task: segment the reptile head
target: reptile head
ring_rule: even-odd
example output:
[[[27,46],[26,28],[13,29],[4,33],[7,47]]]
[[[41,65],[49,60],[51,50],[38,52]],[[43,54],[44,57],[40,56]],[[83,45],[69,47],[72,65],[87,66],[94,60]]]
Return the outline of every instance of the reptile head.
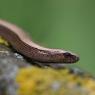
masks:
[[[65,52],[64,54],[63,52],[63,56],[64,58],[63,63],[77,63],[75,62],[79,61],[79,57],[75,54],[69,52]]]
[[[79,57],[75,54],[68,51],[63,50],[59,49],[55,49],[54,51],[54,48],[52,52],[50,52],[51,54],[50,53],[51,57],[50,55],[51,59],[51,62],[61,63],[65,64],[63,63],[77,63],[75,62],[79,61]]]

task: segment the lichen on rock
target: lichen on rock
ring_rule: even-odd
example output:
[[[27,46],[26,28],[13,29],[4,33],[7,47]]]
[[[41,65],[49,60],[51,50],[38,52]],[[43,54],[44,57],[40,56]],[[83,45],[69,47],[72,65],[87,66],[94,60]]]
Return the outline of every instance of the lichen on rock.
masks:
[[[45,68],[31,67],[27,67],[29,68],[24,68],[20,69],[20,70],[16,78],[17,83],[19,84],[18,95],[95,95],[95,81],[90,75],[85,73],[85,74],[81,76],[81,75],[77,73],[77,75],[73,73],[70,72],[70,68],[66,68],[57,70],[52,68]]]

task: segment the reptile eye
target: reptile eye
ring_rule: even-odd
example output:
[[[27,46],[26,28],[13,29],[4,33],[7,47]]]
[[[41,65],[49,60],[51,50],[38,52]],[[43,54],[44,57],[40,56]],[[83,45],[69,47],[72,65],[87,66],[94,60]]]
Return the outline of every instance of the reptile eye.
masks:
[[[66,56],[70,56],[71,54],[69,52],[65,52],[64,55]]]

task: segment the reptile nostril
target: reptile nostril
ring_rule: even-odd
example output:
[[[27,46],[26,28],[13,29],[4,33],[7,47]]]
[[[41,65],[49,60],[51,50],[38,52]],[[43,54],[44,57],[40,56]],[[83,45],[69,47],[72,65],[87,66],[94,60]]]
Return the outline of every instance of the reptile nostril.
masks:
[[[77,55],[75,59],[76,59],[76,62],[80,60],[78,59],[80,59]]]

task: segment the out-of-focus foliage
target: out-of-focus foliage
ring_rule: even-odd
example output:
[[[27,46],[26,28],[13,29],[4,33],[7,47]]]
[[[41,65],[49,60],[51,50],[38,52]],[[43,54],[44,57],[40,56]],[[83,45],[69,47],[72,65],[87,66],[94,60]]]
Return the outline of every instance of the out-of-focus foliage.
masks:
[[[27,67],[29,68],[24,68],[19,70],[19,72],[16,77],[16,80],[18,84],[18,95],[95,95],[95,80],[88,74],[84,73],[80,71],[80,72],[76,70],[77,71],[73,72],[75,70],[73,69],[71,70],[70,68],[58,69],[46,68],[42,69],[44,68],[31,67]]]

